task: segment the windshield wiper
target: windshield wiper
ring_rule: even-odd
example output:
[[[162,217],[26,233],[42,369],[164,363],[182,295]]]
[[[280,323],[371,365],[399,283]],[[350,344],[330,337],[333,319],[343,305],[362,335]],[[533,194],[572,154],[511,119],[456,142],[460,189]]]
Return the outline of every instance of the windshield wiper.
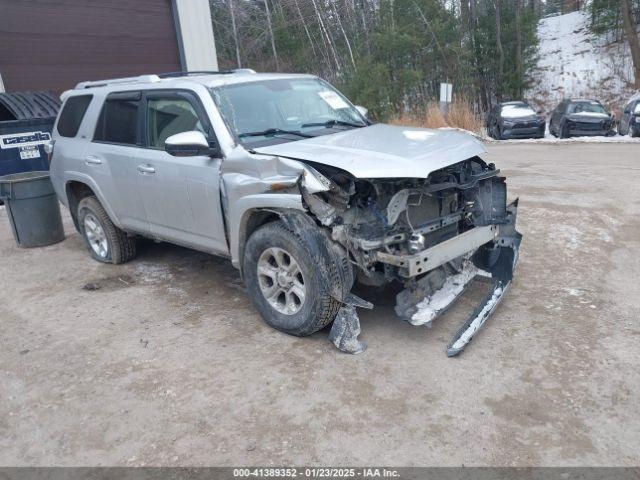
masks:
[[[350,122],[339,120],[334,119],[325,122],[307,123],[301,125],[301,128],[308,127],[319,126],[323,126],[327,128],[330,128],[337,125],[344,126],[348,126],[357,128],[361,128],[367,125],[363,124],[358,124]]]
[[[280,134],[287,134],[294,135],[307,138],[311,138],[314,136],[297,131],[288,130],[284,130],[279,128],[271,128],[261,131],[240,133],[237,137],[269,136],[272,136]]]

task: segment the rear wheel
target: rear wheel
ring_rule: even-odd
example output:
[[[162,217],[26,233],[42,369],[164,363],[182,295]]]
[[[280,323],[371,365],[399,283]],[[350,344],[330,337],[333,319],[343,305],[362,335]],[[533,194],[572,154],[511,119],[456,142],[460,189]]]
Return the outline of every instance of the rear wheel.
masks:
[[[277,221],[262,226],[252,234],[246,244],[243,261],[243,271],[248,292],[254,304],[267,324],[283,332],[298,336],[309,335],[321,329],[333,321],[342,303],[335,298],[336,285],[340,291],[349,291],[353,282],[353,275],[344,274],[342,260],[336,251],[332,249],[319,232],[313,231],[318,228],[313,224],[303,233],[287,227],[283,222]]]
[[[77,215],[80,232],[83,236],[88,249],[92,257],[99,262],[117,264],[123,263],[135,257],[135,240],[129,237],[126,233],[115,226],[100,203],[95,196],[84,197],[79,203]]]

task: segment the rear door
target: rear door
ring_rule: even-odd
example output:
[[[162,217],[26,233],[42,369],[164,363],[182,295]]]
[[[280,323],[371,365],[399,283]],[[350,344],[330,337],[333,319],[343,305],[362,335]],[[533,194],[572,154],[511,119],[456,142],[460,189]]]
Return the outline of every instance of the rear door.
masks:
[[[144,146],[137,156],[136,166],[142,198],[152,234],[161,239],[214,253],[228,253],[220,202],[219,175],[221,159],[205,156],[175,157],[163,150],[166,139],[172,135],[188,131],[200,131],[211,140],[216,139],[205,111],[196,95],[186,90],[147,91],[143,96],[144,120]]]
[[[107,96],[98,119],[93,139],[84,154],[85,171],[94,179],[123,229],[147,233],[149,228],[143,203],[139,192],[138,179],[136,168],[136,154],[139,150],[142,142],[141,121],[141,91],[111,93]]]

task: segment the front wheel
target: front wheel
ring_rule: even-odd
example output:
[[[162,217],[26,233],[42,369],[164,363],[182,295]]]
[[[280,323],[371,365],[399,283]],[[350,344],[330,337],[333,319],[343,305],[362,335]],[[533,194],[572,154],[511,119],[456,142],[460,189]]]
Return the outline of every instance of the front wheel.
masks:
[[[243,262],[243,271],[248,292],[254,304],[267,324],[279,330],[292,335],[301,336],[309,335],[321,329],[333,321],[342,303],[335,298],[336,283],[344,291],[349,291],[353,282],[341,269],[340,260],[329,244],[311,227],[303,232],[288,228],[283,222],[277,221],[262,226],[252,234],[246,244]]]
[[[136,250],[135,240],[129,237],[126,233],[115,226],[96,197],[90,196],[82,199],[78,205],[77,215],[80,232],[83,236],[88,249],[92,257],[99,262],[117,264],[123,263],[133,258]]]
[[[560,125],[559,134],[559,138],[564,139],[569,138],[570,136],[570,132],[567,124],[565,123]]]
[[[502,140],[504,139],[501,132],[499,125],[499,124],[496,123],[494,126],[494,138],[497,140]]]

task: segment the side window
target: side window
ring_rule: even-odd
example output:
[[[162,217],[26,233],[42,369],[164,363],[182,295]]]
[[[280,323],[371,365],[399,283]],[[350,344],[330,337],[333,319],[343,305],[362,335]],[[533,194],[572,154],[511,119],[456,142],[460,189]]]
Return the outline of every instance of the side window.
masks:
[[[175,134],[184,132],[197,130],[207,135],[206,129],[199,118],[194,106],[186,99],[177,97],[167,96],[147,99],[147,124],[148,146],[151,148],[164,149],[164,145],[167,138]]]
[[[74,137],[77,135],[79,127],[85,114],[93,95],[80,95],[68,98],[63,107],[58,120],[57,129],[58,134],[64,137]]]
[[[94,136],[94,141],[131,145],[137,144],[138,132],[138,107],[140,102],[139,95],[131,94],[126,95],[118,94],[108,96],[104,103],[96,129]]]

